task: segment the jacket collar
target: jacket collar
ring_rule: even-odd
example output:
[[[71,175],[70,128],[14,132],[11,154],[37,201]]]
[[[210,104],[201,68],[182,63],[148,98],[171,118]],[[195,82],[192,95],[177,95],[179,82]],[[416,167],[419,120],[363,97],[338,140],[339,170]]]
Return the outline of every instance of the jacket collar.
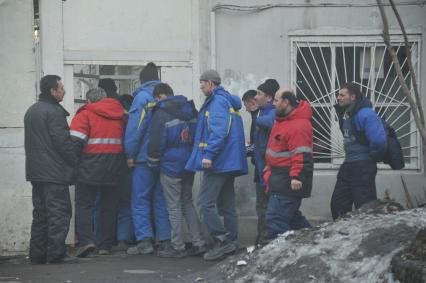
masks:
[[[39,101],[45,102],[50,104],[55,105],[62,109],[64,112],[66,116],[68,116],[70,115],[68,111],[52,96],[53,95],[41,93],[39,96]]]

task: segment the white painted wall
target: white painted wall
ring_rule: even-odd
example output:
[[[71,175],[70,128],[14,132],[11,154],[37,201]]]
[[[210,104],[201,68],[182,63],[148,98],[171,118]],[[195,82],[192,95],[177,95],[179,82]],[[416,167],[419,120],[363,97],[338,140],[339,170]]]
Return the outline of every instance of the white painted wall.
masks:
[[[305,5],[343,2],[338,0],[318,1],[303,1],[277,0],[263,1],[253,0],[241,1],[155,0],[97,1],[76,0],[64,1],[40,0],[42,60],[41,68],[44,73],[55,73],[63,76],[67,92],[65,106],[70,112],[74,112],[73,93],[73,64],[143,65],[152,60],[162,67],[162,79],[170,83],[176,92],[194,99],[199,107],[204,99],[199,90],[199,73],[211,67],[212,39],[214,39],[217,69],[222,74],[225,87],[235,94],[241,95],[248,89],[257,87],[267,76],[277,78],[282,85],[290,82],[290,34],[335,34],[358,33],[366,31],[380,33],[380,18],[376,7],[352,8],[347,7],[331,8],[300,7],[275,8],[259,12],[216,11],[213,30],[211,24],[211,8],[217,4],[257,5],[266,4],[295,4]],[[34,56],[32,52],[32,2],[27,0],[0,0],[0,31],[6,40],[0,42],[0,77],[2,102],[0,106],[0,174],[3,186],[0,191],[0,254],[23,251],[28,247],[29,231],[31,219],[31,196],[29,184],[25,182],[22,119],[26,108],[36,100]],[[315,174],[313,196],[304,202],[303,209],[310,218],[329,218],[329,202],[337,171],[327,170],[317,170]],[[255,196],[252,175],[237,178],[236,186],[239,214],[249,218],[255,215],[254,202]],[[423,46],[426,41],[426,7],[416,6],[400,6],[401,15],[408,29],[421,33]],[[383,171],[377,176],[379,198],[388,190],[391,196],[405,204],[404,196],[401,190],[400,171]],[[416,171],[404,171],[408,187],[420,202],[425,198],[421,191],[424,185],[423,175]],[[422,47],[421,69],[426,71],[426,50]],[[247,132],[251,118],[242,110]],[[375,0],[363,1],[359,0],[352,3],[375,3]],[[396,28],[396,21],[391,19],[392,28]],[[425,90],[426,82],[421,81],[421,88]],[[250,225],[241,224],[242,230]]]
[[[204,19],[206,27],[213,22],[206,22],[214,6],[229,4],[245,6],[259,6],[269,4],[279,4],[285,6],[259,11],[242,11],[216,10],[213,27],[208,28],[204,27],[206,32],[202,34],[201,42],[210,42],[215,43],[217,69],[222,74],[225,87],[234,94],[242,95],[248,89],[255,88],[268,77],[277,79],[281,85],[289,85],[291,78],[291,65],[290,42],[291,36],[324,35],[353,35],[372,34],[380,36],[382,27],[379,11],[375,5],[376,1],[350,1],[354,5],[358,4],[371,5],[367,7],[315,7],[324,3],[338,4],[345,5],[346,1],[277,1],[273,0],[267,1],[221,1],[211,0],[208,7],[204,7],[199,17]],[[410,192],[421,203],[425,203],[425,195],[423,189],[426,182],[422,173],[416,170],[395,171],[391,170],[379,170],[377,180],[378,197],[383,197],[386,189],[390,196],[405,205],[406,199],[402,189],[400,174],[406,174],[407,185]],[[312,219],[326,219],[331,217],[329,203],[336,179],[337,170],[327,170],[315,169],[314,186],[311,198],[304,200],[302,207],[307,216]],[[422,43],[420,69],[424,78],[426,67],[426,52],[424,46],[426,39],[426,5],[404,5],[397,7],[408,32],[421,35]],[[254,186],[249,178],[243,178],[238,181],[241,187],[251,189],[243,189],[242,194],[252,193],[252,202],[247,202],[243,194],[238,196],[240,206],[254,206]],[[391,31],[398,31],[399,27],[391,10],[388,6],[387,11]],[[200,50],[202,56],[212,56],[212,46]],[[243,115],[246,128],[246,136],[248,136],[249,115]],[[421,89],[426,89],[426,81],[419,78]],[[215,28],[213,33],[215,37],[212,41],[210,28]],[[422,100],[424,108],[426,99]]]
[[[176,1],[170,0],[157,1],[153,0],[101,1],[93,1],[75,0],[64,2],[64,40],[65,60],[86,59],[90,60],[145,61],[178,61],[182,62],[189,61],[192,43],[191,24],[191,0]]]
[[[0,40],[0,83],[1,87],[0,94],[1,101],[0,106],[0,181],[0,255],[15,251],[23,251],[28,247],[29,230],[31,219],[31,187],[25,180],[24,165],[23,114],[28,107],[36,101],[34,56],[33,51],[33,39],[32,35],[33,15],[32,1],[22,0],[6,0],[0,2],[0,32],[4,40]]]

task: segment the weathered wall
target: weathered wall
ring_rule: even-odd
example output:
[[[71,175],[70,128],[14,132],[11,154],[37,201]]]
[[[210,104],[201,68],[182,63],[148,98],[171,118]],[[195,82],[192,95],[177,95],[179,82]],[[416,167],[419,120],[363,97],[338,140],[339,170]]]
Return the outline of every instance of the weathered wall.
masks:
[[[225,86],[233,93],[241,95],[250,88],[255,88],[268,77],[276,78],[281,85],[291,85],[291,36],[298,35],[304,36],[323,35],[355,35],[372,34],[380,36],[382,27],[379,11],[374,1],[352,1],[351,5],[363,4],[365,7],[350,7],[341,1],[218,1],[211,0],[208,6],[201,11],[200,18],[204,25],[200,41],[206,45],[199,50],[204,58],[216,57],[215,62],[218,70],[224,77]],[[425,179],[420,171],[414,170],[395,171],[391,170],[379,170],[377,180],[378,196],[383,197],[386,189],[393,198],[405,204],[407,199],[403,193],[400,173],[406,174],[408,190],[415,195],[419,203],[426,202],[423,190]],[[309,218],[327,219],[331,217],[329,205],[336,178],[337,170],[316,169],[312,197],[304,201],[302,208]],[[416,1],[411,1],[414,5],[398,5],[398,9],[408,32],[421,35],[422,44],[426,41],[426,6],[416,5]],[[254,186],[249,178],[244,177],[239,179],[240,192],[238,196],[240,208],[250,206],[254,207]],[[210,13],[216,5],[226,5],[255,6],[279,4],[285,6],[258,11],[215,10],[214,25],[211,27]],[[391,9],[386,7],[391,31],[399,31],[399,27]],[[420,68],[424,74],[426,68],[426,50],[422,46]],[[317,7],[324,2],[342,5],[338,7]],[[215,49],[207,43],[212,42],[211,28],[215,28],[213,42]],[[250,116],[243,114],[245,125],[250,124]],[[421,89],[426,89],[426,80],[421,80],[419,76]],[[210,60],[200,61],[209,67]],[[247,203],[247,193],[252,197]],[[426,98],[422,102],[425,108]],[[248,136],[248,129],[246,125],[246,136]],[[410,1],[396,1],[397,3]]]
[[[41,69],[46,73],[55,73],[63,75],[67,91],[64,107],[73,112],[73,64],[142,65],[149,61],[154,61],[162,66],[162,76],[178,92],[193,98],[199,107],[204,98],[199,89],[199,73],[212,66],[212,61],[223,76],[225,87],[236,94],[242,95],[247,89],[254,88],[268,77],[277,78],[282,85],[290,83],[290,34],[348,34],[368,32],[380,33],[381,26],[377,7],[344,7],[328,8],[310,7],[274,8],[259,12],[215,11],[213,27],[211,20],[212,7],[220,3],[243,5],[279,4],[314,5],[322,3],[342,3],[336,0],[322,1],[260,1],[255,0],[239,1],[200,1],[196,0],[174,1],[134,0],[122,1],[108,0],[100,2],[79,0],[63,1],[40,0],[42,59]],[[0,80],[1,84],[0,157],[2,188],[0,192],[0,253],[24,251],[27,247],[31,217],[31,194],[29,184],[24,181],[24,164],[22,118],[26,108],[36,99],[32,30],[32,2],[21,0],[0,0],[0,30],[7,40],[0,41]],[[309,218],[330,219],[329,203],[336,176],[336,170],[316,170],[312,197],[304,202],[303,209]],[[252,175],[238,177],[236,184],[238,210],[243,219],[255,219],[255,196]],[[422,43],[426,42],[426,6],[404,5],[399,8],[407,28],[421,34]],[[405,197],[401,191],[400,171],[380,171],[377,180],[379,197],[383,197],[385,189],[390,192],[390,196],[405,204]],[[424,199],[422,174],[415,171],[404,171],[408,187],[420,202]],[[255,226],[242,222],[241,231],[253,235]],[[426,70],[426,50],[421,47],[421,70]],[[249,115],[242,110],[248,136]],[[395,20],[391,19],[392,28],[397,29]],[[376,3],[372,1],[353,1],[357,3]],[[421,81],[421,88],[425,90],[426,82]],[[195,190],[199,187],[196,181]]]
[[[23,112],[36,100],[35,81],[35,71],[33,51],[33,39],[32,35],[33,15],[32,1],[21,0],[0,1],[0,33],[4,37],[0,42],[0,83],[1,87],[0,94],[1,101],[0,106],[0,166],[1,170],[0,177],[0,254],[12,251],[25,250],[28,244],[29,230],[31,215],[31,190],[29,184],[25,182],[24,168],[23,127]]]

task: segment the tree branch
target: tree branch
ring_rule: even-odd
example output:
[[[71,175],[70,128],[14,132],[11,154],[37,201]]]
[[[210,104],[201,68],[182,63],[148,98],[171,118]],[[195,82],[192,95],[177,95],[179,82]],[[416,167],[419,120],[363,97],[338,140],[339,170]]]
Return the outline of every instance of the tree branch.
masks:
[[[420,120],[417,103],[414,101],[409,89],[404,79],[399,61],[391,43],[389,33],[389,28],[388,23],[383,4],[381,0],[377,0],[378,5],[382,19],[383,23],[383,38],[386,46],[391,56],[399,82],[402,88],[403,92],[407,99],[410,105],[414,118],[417,127],[422,138],[424,144],[426,140],[426,132],[422,122]]]
[[[392,8],[394,12],[404,37],[407,60],[412,80],[414,92],[417,104],[419,114],[423,127],[425,126],[425,121],[423,109],[421,105],[421,101],[417,81],[416,75],[412,62],[412,55],[411,50],[406,31],[401,18],[395,4],[393,0],[389,0]]]

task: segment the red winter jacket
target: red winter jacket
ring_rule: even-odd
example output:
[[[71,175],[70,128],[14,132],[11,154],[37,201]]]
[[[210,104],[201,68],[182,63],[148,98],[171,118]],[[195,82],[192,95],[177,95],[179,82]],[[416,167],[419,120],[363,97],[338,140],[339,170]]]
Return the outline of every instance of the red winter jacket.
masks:
[[[117,184],[119,176],[122,172],[124,165],[123,144],[124,128],[125,120],[124,109],[118,100],[111,98],[105,98],[98,102],[86,104],[78,110],[71,123],[70,129],[70,133],[74,140],[82,149],[82,153],[78,167],[77,182],[94,185],[112,185]]]
[[[312,112],[311,106],[305,101],[301,101],[297,107],[286,117],[280,117],[276,116],[274,125],[271,131],[265,156],[267,165],[264,177],[270,193],[290,196],[309,197],[312,189],[313,165],[312,147],[313,141],[313,131],[311,122]],[[290,184],[292,179],[296,179],[302,181],[302,188],[296,192],[291,189]]]

